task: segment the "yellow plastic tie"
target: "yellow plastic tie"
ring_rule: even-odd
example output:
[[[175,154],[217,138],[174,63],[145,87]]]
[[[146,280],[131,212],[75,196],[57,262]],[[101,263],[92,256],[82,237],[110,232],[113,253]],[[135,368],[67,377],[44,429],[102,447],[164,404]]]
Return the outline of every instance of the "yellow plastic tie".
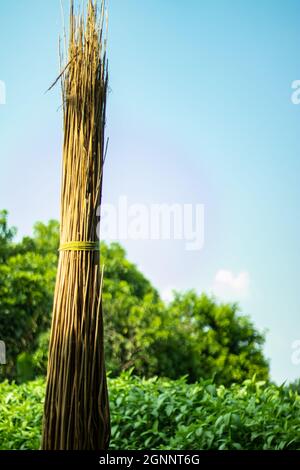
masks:
[[[100,251],[100,246],[99,242],[83,241],[70,241],[72,242],[67,242],[60,245],[59,251]]]

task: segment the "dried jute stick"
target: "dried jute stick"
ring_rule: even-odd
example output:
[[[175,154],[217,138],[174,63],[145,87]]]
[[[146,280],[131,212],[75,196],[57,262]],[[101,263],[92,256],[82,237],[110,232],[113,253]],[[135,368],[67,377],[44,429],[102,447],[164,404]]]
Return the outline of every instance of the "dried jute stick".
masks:
[[[108,77],[105,44],[103,37],[105,11],[103,1],[99,15],[93,1],[89,0],[86,15],[75,16],[72,2],[70,16],[69,47],[67,64],[61,76],[62,86],[64,121],[64,137],[62,174],[60,248],[52,321],[43,426],[42,450],[102,450],[108,447],[110,436],[110,425],[109,406],[104,356],[102,305],[101,299],[102,281],[100,266],[99,241],[97,235],[97,211],[101,203],[102,184],[105,144],[104,136]]]

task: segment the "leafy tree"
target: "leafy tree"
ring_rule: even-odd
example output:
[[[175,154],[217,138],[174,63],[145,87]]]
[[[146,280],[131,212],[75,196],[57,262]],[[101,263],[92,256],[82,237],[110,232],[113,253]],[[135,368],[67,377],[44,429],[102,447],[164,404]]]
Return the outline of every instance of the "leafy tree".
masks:
[[[3,210],[1,211],[0,212],[0,262],[3,263],[5,262],[10,253],[11,243],[16,233],[16,228],[14,227],[8,227],[8,223],[7,219],[8,215],[8,211]]]
[[[237,304],[222,304],[204,294],[199,296],[194,291],[176,294],[173,302],[168,307],[163,303],[158,293],[136,266],[127,259],[124,249],[117,243],[109,245],[101,243],[101,263],[104,269],[103,303],[107,368],[114,377],[133,367],[136,374],[150,377],[156,375],[175,379],[186,374],[189,381],[214,377],[217,383],[241,382],[256,373],[257,379],[268,379],[268,364],[263,355],[264,336],[255,329],[249,317],[240,315]],[[34,227],[33,237],[25,237],[18,243],[14,243],[15,229],[8,228],[6,211],[0,213],[0,253],[2,257],[0,268],[0,338],[6,342],[8,361],[5,376],[27,379],[46,372],[49,332],[59,244],[59,224],[54,220],[47,224],[37,223]]]
[[[263,354],[264,335],[257,331],[248,316],[239,315],[239,308],[237,304],[228,304],[218,303],[215,298],[203,294],[199,296],[194,290],[183,294],[177,293],[174,300],[169,307],[168,313],[165,317],[165,323],[162,329],[169,333],[165,338],[157,340],[153,345],[152,355],[160,358],[159,364],[160,374],[175,378],[186,372],[192,382],[201,378],[214,378],[217,383],[229,384],[233,382],[240,382],[256,374],[257,379],[263,380],[268,379],[269,365]]]
[[[5,377],[16,377],[17,371],[17,358],[20,354],[20,363],[18,369],[23,370],[22,361],[28,361],[28,354],[33,352],[36,348],[38,335],[49,328],[57,260],[57,250],[47,250],[54,241],[58,234],[57,229],[59,224],[50,221],[48,225],[39,223],[35,225],[33,238],[26,237],[19,243],[12,243],[16,230],[7,228],[7,213],[2,211],[2,218],[0,222],[0,252],[2,252],[2,262],[0,266],[0,339],[6,342],[7,362],[5,369]]]
[[[117,375],[122,371],[134,366],[139,373],[146,373],[147,364],[155,359],[148,356],[148,349],[161,323],[161,318],[164,313],[164,307],[157,292],[150,283],[138,270],[135,265],[127,260],[125,250],[116,243],[109,245],[101,243],[101,260],[105,268],[105,272],[103,291],[103,304],[105,331],[105,339],[108,368],[112,371],[113,375]]]
[[[199,296],[193,291],[182,294],[177,293],[173,302],[167,307],[163,304],[157,292],[132,263],[127,260],[125,251],[117,244],[110,245],[102,244],[101,251],[102,261],[105,265],[105,277],[103,297],[106,332],[105,336],[108,367],[114,375],[133,366],[137,374],[146,376],[159,375],[175,379],[186,374],[191,381],[214,376],[217,383],[229,384],[235,381],[240,382],[256,374],[258,379],[267,380],[269,367],[263,353],[264,335],[256,330],[249,317],[240,315],[238,305],[218,303],[215,299],[203,294]]]

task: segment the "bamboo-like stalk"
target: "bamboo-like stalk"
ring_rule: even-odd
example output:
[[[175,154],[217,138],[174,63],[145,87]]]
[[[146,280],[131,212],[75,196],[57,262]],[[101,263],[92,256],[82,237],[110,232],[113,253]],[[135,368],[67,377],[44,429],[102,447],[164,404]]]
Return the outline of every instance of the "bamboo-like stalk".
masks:
[[[53,310],[43,427],[42,450],[102,450],[108,447],[110,435],[110,417],[104,357],[103,330],[101,293],[102,286],[99,251],[86,250],[60,250]],[[108,77],[104,36],[104,2],[99,15],[93,1],[89,0],[86,16],[75,17],[73,3],[71,4],[69,42],[69,55],[66,66],[61,76],[64,119],[64,138],[63,151],[60,236],[62,245],[68,242],[97,242],[97,210],[101,203],[102,181],[105,146],[104,134]]]

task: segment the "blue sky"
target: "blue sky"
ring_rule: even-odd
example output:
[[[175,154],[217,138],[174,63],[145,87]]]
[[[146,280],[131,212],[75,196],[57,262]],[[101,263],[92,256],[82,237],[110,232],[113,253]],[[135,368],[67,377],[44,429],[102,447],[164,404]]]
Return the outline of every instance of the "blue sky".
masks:
[[[189,0],[109,0],[109,48],[110,88],[107,133],[110,139],[104,189],[104,201],[116,202],[121,195],[127,195],[129,202],[200,203],[205,205],[205,246],[199,253],[186,251],[182,242],[128,241],[124,243],[130,257],[166,297],[172,288],[213,292],[221,298],[239,301],[243,313],[249,314],[259,329],[267,329],[266,355],[271,359],[272,378],[279,382],[300,377],[300,365],[291,364],[292,342],[300,338],[300,300],[298,289],[300,276],[299,161],[300,141],[299,137],[300,107],[291,103],[291,83],[300,77],[300,5],[299,1]],[[0,207],[10,210],[10,223],[19,227],[19,235],[30,234],[34,221],[58,218],[62,127],[61,120],[59,87],[45,95],[45,91],[58,74],[58,36],[62,29],[60,0],[0,0],[0,79],[6,83],[6,104],[0,107]]]

